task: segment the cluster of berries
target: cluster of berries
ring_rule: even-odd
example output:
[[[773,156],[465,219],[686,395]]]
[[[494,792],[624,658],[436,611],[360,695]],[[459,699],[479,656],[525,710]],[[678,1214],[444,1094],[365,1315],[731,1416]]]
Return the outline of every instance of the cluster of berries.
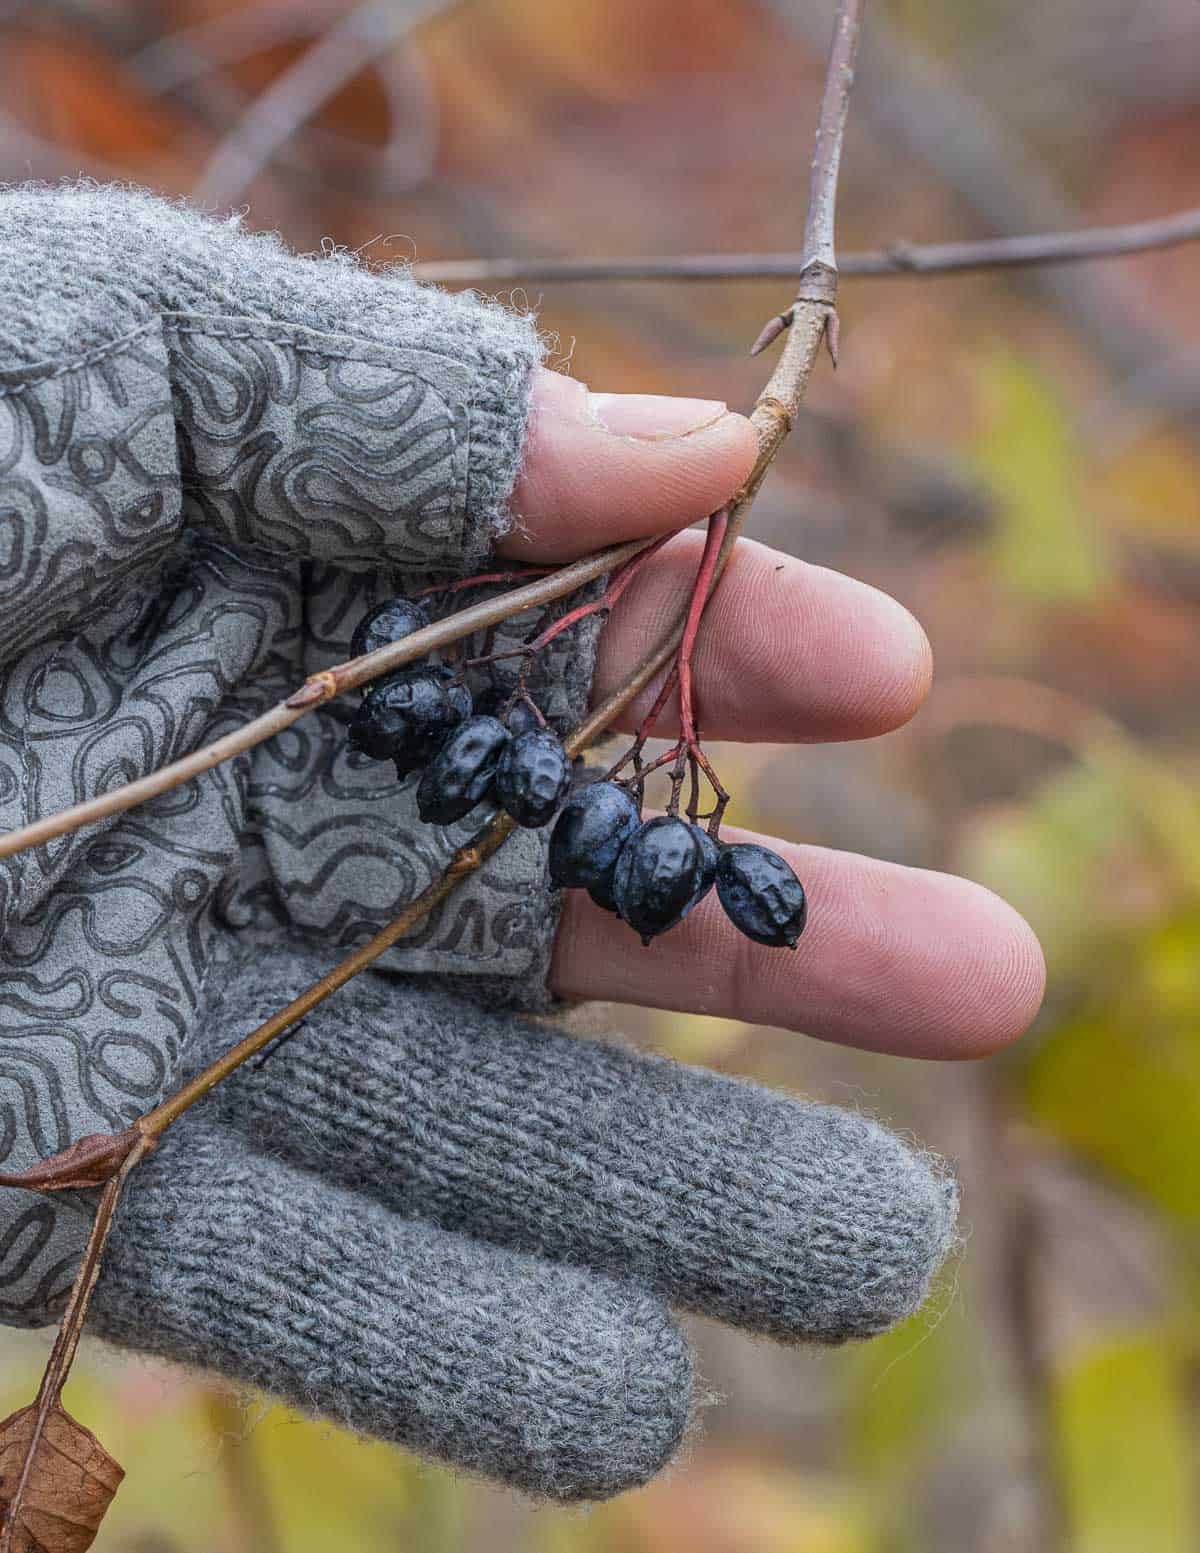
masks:
[[[584,888],[597,905],[620,916],[646,943],[681,922],[714,887],[729,920],[745,935],[763,945],[794,948],[804,927],[807,907],[804,889],[783,857],[757,844],[728,845],[696,823],[673,813],[642,821],[640,781],[600,780],[571,790],[572,764],[564,746],[528,695],[492,689],[475,699],[458,669],[427,659],[368,688],[349,729],[349,747],[373,759],[391,759],[401,780],[420,772],[415,801],[423,822],[449,826],[487,800],[495,800],[520,827],[540,828],[559,815],[550,839],[549,868],[552,882],[560,888]],[[377,607],[362,619],[351,641],[355,658],[403,638],[431,623],[422,604],[399,597]]]
[[[804,889],[785,860],[759,844],[725,844],[697,824],[670,813],[643,822],[637,800],[626,785],[606,779],[580,788],[567,799],[550,839],[549,868],[552,881],[560,887],[585,888],[594,903],[620,916],[646,943],[681,922],[714,887],[729,920],[746,936],[763,945],[794,948],[805,925],[807,907]]]
[[[367,690],[349,729],[349,747],[371,758],[392,760],[400,780],[420,771],[416,797],[420,818],[428,824],[449,825],[459,821],[485,800],[494,798],[519,826],[535,828],[548,824],[571,787],[571,762],[563,745],[528,698],[516,697],[508,705],[500,692],[492,692],[477,705],[461,674],[446,664],[428,662],[397,673]],[[352,638],[352,656],[359,656],[406,637],[431,622],[423,606],[400,597],[382,604],[362,619]]]

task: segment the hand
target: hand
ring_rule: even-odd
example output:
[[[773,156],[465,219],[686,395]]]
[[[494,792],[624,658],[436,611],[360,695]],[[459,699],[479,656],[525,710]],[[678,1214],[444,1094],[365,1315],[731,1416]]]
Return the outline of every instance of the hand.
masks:
[[[877,1331],[916,1308],[953,1238],[955,1191],[927,1160],[864,1118],[530,1026],[505,1008],[540,1005],[547,962],[553,991],[723,1012],[916,1055],[980,1053],[1019,1033],[1040,998],[1041,958],[1027,927],[988,894],[958,880],[792,848],[813,902],[812,924],[794,957],[734,939],[710,901],[647,952],[573,896],[558,925],[544,870],[545,833],[523,831],[454,894],[449,909],[320,1008],[291,1040],[180,1123],[131,1179],[92,1308],[101,1335],[253,1382],[358,1427],[557,1498],[598,1497],[645,1480],[673,1453],[690,1413],[690,1356],[668,1306],[699,1310],[783,1340],[837,1341]],[[36,314],[14,309],[29,288],[0,287],[6,359],[0,505],[7,515],[0,585],[0,824],[10,828],[142,774],[240,724],[346,650],[362,611],[430,569],[471,570],[501,516],[519,454],[535,339],[527,324],[340,265],[321,265],[124,190],[0,192],[0,273],[38,274]],[[346,750],[350,707],[331,702],[257,750],[158,800],[0,867],[0,1160],[16,1170],[88,1133],[119,1128],[323,972],[441,871],[457,836],[415,822],[411,788]],[[716,737],[815,739],[876,734],[912,715],[928,683],[928,646],[909,615],[873,590],[743,544],[705,620],[697,669],[706,730]],[[730,495],[753,456],[749,424],[715,406],[609,396],[542,372],[504,554],[553,559],[698,521]],[[54,1318],[80,1255],[89,1205],[0,1192],[0,1318],[32,1326]],[[697,536],[681,533],[629,591],[599,645],[597,694],[625,672],[687,592]],[[592,672],[587,632],[551,659],[544,688],[560,721],[579,714]]]
[[[762,839],[789,859],[811,896],[811,920],[795,955],[759,947],[733,929],[713,896],[645,953],[622,924],[579,891],[569,891],[552,961],[551,984],[562,997],[603,999],[741,1019],[900,1055],[942,1058],[981,1056],[1011,1041],[1027,1028],[1042,1001],[1045,963],[1029,925],[991,892],[960,878],[775,839],[744,836],[728,826],[727,839]],[[701,628],[696,661],[697,696],[708,738],[797,744],[873,737],[900,726],[917,713],[932,683],[931,648],[918,622],[898,603],[865,584],[743,539],[737,547]],[[721,505],[749,471],[756,447],[749,422],[717,405],[629,396],[593,400],[624,434],[614,438],[590,424],[595,414],[582,383],[547,373],[535,385],[534,431],[512,506],[523,522],[502,548],[522,560],[563,561],[612,543],[678,529]],[[703,535],[687,531],[665,548],[621,599],[599,644],[594,694],[598,700],[622,681],[684,607],[699,558]],[[654,699],[657,683],[644,692],[621,725],[631,732]]]

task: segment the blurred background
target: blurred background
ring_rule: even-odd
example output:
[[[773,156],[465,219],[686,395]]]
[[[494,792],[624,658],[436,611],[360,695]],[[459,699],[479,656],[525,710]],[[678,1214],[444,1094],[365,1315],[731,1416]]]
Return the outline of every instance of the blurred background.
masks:
[[[954,1160],[963,1180],[967,1245],[928,1309],[897,1334],[851,1351],[784,1351],[693,1321],[709,1401],[685,1461],[648,1489],[586,1513],[542,1509],[173,1371],[86,1346],[68,1401],[130,1471],[95,1547],[114,1553],[952,1553],[1190,1553],[1199,1546],[1200,1213],[1200,246],[1139,257],[1015,273],[845,281],[841,371],[819,370],[805,414],[754,511],[752,535],[887,588],[921,617],[934,644],[939,679],[926,709],[906,731],[855,747],[716,749],[736,823],[976,877],[1008,895],[1036,924],[1050,960],[1050,995],[1036,1030],[1011,1053],[961,1067],[864,1056],[775,1031],[615,1008],[588,1009],[580,1022],[718,1068],[872,1112]],[[831,6],[814,0],[401,0],[363,7],[336,0],[10,0],[0,8],[0,178],[120,178],[248,214],[304,251],[332,239],[375,260],[791,249],[798,245]],[[844,170],[839,235],[843,249],[1142,219],[1200,202],[1200,14],[1193,0],[895,0],[870,7]],[[786,282],[526,286],[569,371],[604,388],[718,396],[747,409],[767,374],[745,347],[788,296]],[[0,1335],[0,1416],[30,1395],[48,1335]]]

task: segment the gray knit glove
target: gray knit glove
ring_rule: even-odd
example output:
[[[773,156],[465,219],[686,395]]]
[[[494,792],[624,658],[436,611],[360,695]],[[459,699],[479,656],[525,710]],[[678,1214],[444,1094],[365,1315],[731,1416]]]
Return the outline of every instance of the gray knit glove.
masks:
[[[523,832],[398,951],[315,1013],[293,1039],[179,1125],[133,1178],[94,1305],[97,1329],[120,1342],[217,1368],[356,1426],[556,1498],[598,1497],[645,1480],[673,1453],[690,1413],[690,1358],[667,1305],[703,1311],[783,1339],[836,1340],[877,1331],[917,1305],[953,1234],[954,1192],[926,1162],[866,1120],[537,1029],[502,1008],[541,1007],[556,904],[544,881],[545,833]],[[372,603],[438,572],[473,569],[500,530],[521,452],[537,338],[529,321],[338,260],[296,260],[277,243],[123,190],[0,191],[0,827],[13,827],[145,772],[232,729],[346,651],[353,625]],[[265,746],[148,805],[0,866],[0,1162],[16,1170],[90,1132],[119,1128],[327,969],[436,877],[461,836],[419,825],[389,768],[346,753],[347,707],[335,701]],[[88,1226],[89,1202],[0,1192],[0,1318],[35,1326],[59,1310]],[[590,687],[592,642],[586,632],[549,663],[539,698],[564,723],[577,717]]]

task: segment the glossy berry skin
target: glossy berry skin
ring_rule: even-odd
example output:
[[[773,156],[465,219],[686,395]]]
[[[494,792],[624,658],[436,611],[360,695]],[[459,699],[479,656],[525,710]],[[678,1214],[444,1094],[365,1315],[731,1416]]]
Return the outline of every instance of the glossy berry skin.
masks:
[[[806,893],[794,872],[784,859],[769,849],[752,842],[725,847],[718,863],[716,877],[718,896],[728,917],[741,932],[756,942],[769,946],[794,948],[805,926],[807,911]]]
[[[627,841],[618,858],[613,881],[613,894],[620,915],[641,936],[644,945],[678,923],[692,906],[703,881],[704,855],[693,829],[685,820],[664,816],[648,821]]]
[[[552,731],[537,729],[513,737],[503,751],[496,774],[495,791],[499,802],[515,822],[523,828],[537,828],[549,822],[567,794],[571,778],[571,762],[560,739]]]
[[[363,700],[348,730],[349,747],[376,759],[394,759],[398,775],[404,776],[423,766],[431,759],[447,735],[470,715],[472,708],[470,693],[464,686],[451,683],[452,675],[445,669],[408,670],[372,689]]]
[[[493,686],[479,697],[476,704],[477,711],[499,718],[514,736],[542,727],[532,704],[525,700],[517,700],[509,707],[510,693]]]
[[[712,889],[716,879],[716,871],[722,849],[721,845],[711,837],[703,827],[691,823],[690,828],[696,838],[701,854],[700,874],[696,891],[681,915],[685,917]]]
[[[407,636],[430,623],[428,614],[420,604],[401,596],[387,601],[368,612],[359,623],[352,636],[349,655],[356,658]],[[363,695],[367,694],[373,686],[369,684],[359,689]]]
[[[486,798],[491,791],[500,757],[512,736],[497,718],[486,716],[471,716],[450,734],[423,773],[417,788],[417,806],[420,817],[426,824],[448,825],[460,820]]]
[[[558,887],[586,887],[610,881],[619,855],[625,843],[640,826],[638,804],[626,788],[605,780],[582,787],[571,794],[556,821],[550,840],[548,864],[551,881]]]

